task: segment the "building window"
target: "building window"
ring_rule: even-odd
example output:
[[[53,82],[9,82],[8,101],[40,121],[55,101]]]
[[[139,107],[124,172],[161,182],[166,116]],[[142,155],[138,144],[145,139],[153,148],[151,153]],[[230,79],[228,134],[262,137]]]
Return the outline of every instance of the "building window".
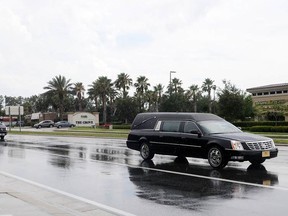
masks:
[[[278,91],[275,93],[279,94],[282,94],[282,91]]]
[[[264,92],[264,95],[268,95],[270,93],[268,92]]]
[[[262,91],[261,93],[257,93],[257,96],[261,96],[262,95]]]
[[[270,92],[270,96],[271,95],[275,94],[275,91],[271,91],[273,92]]]

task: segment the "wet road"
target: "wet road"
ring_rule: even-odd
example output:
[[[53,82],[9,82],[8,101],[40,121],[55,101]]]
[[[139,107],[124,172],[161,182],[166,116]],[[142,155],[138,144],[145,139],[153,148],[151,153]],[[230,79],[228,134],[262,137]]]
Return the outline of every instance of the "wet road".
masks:
[[[252,167],[248,162],[240,163],[231,163],[222,171],[212,170],[206,160],[198,159],[189,159],[187,163],[174,162],[175,157],[156,155],[152,162],[143,162],[138,152],[130,150],[126,148],[125,140],[84,138],[7,135],[5,142],[0,142],[0,171],[14,175],[72,194],[137,215],[229,215],[287,215],[288,207],[287,203],[288,193],[288,147],[279,147],[279,157],[266,161],[262,167]]]

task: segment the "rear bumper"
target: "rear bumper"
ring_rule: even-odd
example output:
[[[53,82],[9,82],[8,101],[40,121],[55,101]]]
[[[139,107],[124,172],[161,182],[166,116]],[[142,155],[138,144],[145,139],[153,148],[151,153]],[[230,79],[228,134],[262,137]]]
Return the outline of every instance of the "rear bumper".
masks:
[[[272,149],[264,150],[244,150],[240,151],[230,150],[226,150],[228,158],[231,161],[243,161],[259,159],[268,159],[272,158],[277,157],[278,153],[278,149],[276,148]]]

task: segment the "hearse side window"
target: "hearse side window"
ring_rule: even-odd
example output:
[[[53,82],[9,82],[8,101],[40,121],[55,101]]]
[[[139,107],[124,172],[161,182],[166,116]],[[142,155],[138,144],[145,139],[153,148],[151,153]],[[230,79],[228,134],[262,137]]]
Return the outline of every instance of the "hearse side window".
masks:
[[[182,122],[178,121],[163,121],[162,127],[162,131],[167,132],[177,132],[179,131],[180,123]]]
[[[144,118],[137,119],[138,121],[133,123],[133,125],[132,129],[153,129],[156,123],[157,119],[154,115],[153,117],[147,118],[147,116],[145,120]]]
[[[195,123],[190,121],[188,121],[184,123],[184,133],[191,133],[193,130],[193,132],[198,131],[199,131],[199,130]]]

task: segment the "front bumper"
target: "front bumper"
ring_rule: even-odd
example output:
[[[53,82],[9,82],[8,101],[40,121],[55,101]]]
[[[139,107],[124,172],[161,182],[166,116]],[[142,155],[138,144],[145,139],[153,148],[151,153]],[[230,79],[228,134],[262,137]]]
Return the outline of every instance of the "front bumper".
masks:
[[[244,150],[238,151],[229,149],[229,150],[226,149],[227,154],[227,158],[231,161],[243,161],[259,159],[268,159],[272,158],[277,157],[278,153],[278,149],[276,148],[272,148],[274,149],[262,150]]]
[[[3,136],[7,135],[7,132],[5,132],[1,131],[0,134],[1,137],[5,137]]]

